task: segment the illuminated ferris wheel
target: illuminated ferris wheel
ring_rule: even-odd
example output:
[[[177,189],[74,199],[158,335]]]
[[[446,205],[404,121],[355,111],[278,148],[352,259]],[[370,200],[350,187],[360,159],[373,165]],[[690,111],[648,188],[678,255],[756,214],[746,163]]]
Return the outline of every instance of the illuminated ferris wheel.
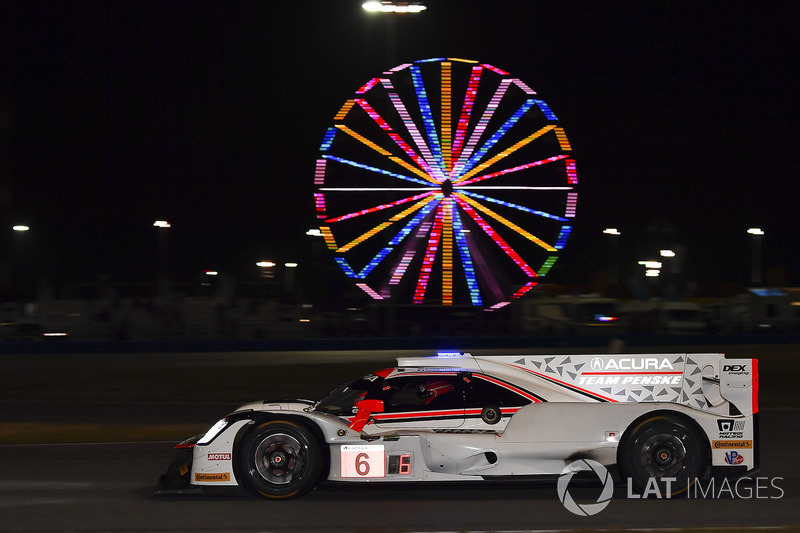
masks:
[[[436,58],[397,66],[364,84],[340,109],[324,137],[316,165],[315,182],[316,213],[326,245],[345,274],[372,299],[419,304],[454,305],[467,304],[494,310],[529,292],[554,265],[570,234],[577,201],[577,173],[569,142],[553,111],[525,83],[494,66],[464,59]]]

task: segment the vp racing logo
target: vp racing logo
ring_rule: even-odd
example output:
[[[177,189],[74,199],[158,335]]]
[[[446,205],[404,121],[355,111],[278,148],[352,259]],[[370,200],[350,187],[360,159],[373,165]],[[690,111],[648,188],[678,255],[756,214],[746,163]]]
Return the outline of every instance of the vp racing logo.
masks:
[[[557,484],[557,491],[559,499],[566,509],[574,514],[581,516],[591,516],[599,513],[608,505],[613,495],[614,487],[614,482],[612,477],[604,466],[595,461],[587,459],[584,459],[568,464],[560,475]],[[577,503],[568,490],[570,482],[575,474],[584,471],[591,471],[598,477],[603,486],[603,490],[595,503]]]

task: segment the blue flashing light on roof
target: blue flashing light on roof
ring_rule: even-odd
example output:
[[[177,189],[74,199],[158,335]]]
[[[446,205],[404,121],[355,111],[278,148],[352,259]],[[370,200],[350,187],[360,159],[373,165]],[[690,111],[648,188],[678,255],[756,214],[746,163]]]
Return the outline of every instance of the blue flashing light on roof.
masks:
[[[448,351],[444,351],[446,352],[437,352],[437,353],[436,357],[441,358],[459,358],[464,357],[465,354],[463,354],[460,352]]]

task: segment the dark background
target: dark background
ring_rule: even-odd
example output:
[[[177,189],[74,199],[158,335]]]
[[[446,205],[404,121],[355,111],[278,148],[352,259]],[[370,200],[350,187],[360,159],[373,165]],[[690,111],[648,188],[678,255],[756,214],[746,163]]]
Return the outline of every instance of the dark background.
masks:
[[[573,146],[580,186],[575,228],[562,257],[547,278],[550,282],[588,288],[608,266],[609,241],[602,228],[619,227],[622,281],[642,273],[636,263],[665,245],[686,247],[682,274],[702,292],[749,284],[751,271],[751,242],[747,227],[762,226],[765,282],[785,286],[800,283],[800,253],[796,239],[798,104],[797,63],[800,8],[796,2],[590,2],[430,1],[419,15],[374,15],[363,12],[360,1],[8,2],[0,4],[3,159],[0,167],[5,283],[20,275],[29,282],[46,277],[53,286],[94,282],[101,276],[115,283],[150,283],[157,277],[159,245],[154,219],[169,219],[169,276],[178,282],[193,282],[204,268],[224,271],[241,280],[257,276],[255,261],[267,258],[303,263],[316,258],[306,231],[315,225],[313,194],[314,164],[323,135],[342,103],[367,81],[395,64],[432,57],[463,57],[499,66],[531,86],[558,116]],[[20,222],[31,226],[29,233],[12,235],[7,228]],[[344,281],[331,257],[325,275]]]

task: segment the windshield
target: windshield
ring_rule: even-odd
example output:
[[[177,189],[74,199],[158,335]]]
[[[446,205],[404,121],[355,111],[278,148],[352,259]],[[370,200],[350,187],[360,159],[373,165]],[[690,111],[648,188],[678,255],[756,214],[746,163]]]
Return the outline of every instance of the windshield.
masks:
[[[356,413],[357,409],[354,407],[354,403],[364,398],[369,390],[383,381],[383,378],[375,374],[369,374],[352,382],[343,385],[333,390],[316,404],[315,410],[338,416],[350,416]]]

